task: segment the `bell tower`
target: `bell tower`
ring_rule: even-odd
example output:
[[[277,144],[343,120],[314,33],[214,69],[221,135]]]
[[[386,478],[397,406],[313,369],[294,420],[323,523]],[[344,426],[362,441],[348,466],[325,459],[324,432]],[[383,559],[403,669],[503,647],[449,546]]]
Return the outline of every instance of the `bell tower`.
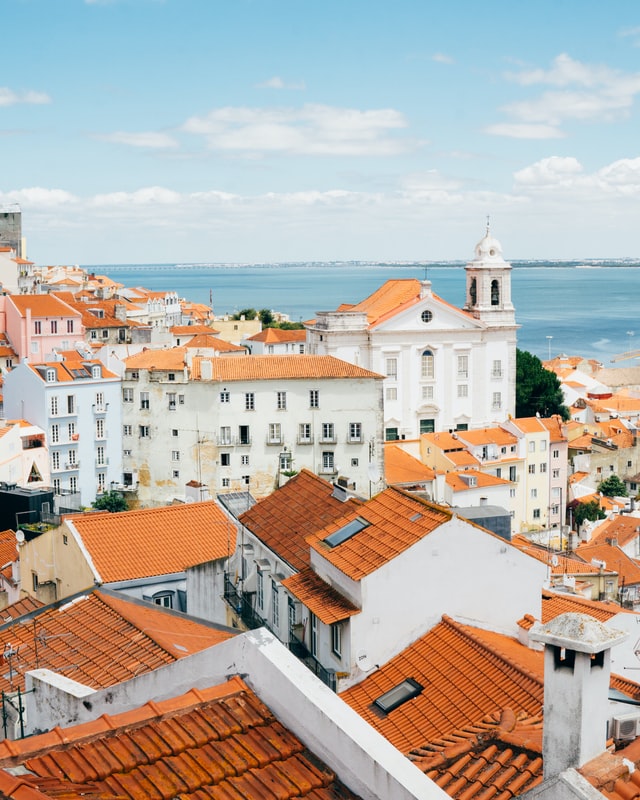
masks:
[[[475,247],[475,258],[466,264],[466,297],[464,310],[491,327],[515,326],[515,313],[511,298],[511,265],[503,259],[501,244],[491,236],[488,218],[485,235]]]

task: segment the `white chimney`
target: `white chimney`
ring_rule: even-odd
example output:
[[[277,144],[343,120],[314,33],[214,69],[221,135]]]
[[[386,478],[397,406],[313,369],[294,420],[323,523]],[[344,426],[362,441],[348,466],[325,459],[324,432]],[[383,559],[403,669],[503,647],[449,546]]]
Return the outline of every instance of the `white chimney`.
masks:
[[[544,725],[543,736],[544,780],[554,777],[569,768],[578,768],[605,751],[607,738],[608,700],[611,666],[610,662],[611,648],[628,638],[627,632],[610,629],[587,614],[565,613],[545,624],[536,623],[529,632],[529,639],[544,643]]]

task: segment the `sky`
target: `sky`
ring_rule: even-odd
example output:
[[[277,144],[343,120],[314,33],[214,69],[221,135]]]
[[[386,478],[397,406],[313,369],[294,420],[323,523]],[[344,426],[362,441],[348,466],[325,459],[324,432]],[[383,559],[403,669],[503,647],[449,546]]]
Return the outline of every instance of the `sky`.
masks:
[[[490,216],[492,234],[500,240],[506,260],[640,257],[640,4],[633,0],[504,0],[105,0],[0,0],[3,30],[0,81],[0,210],[21,208],[28,257],[38,264],[82,264],[327,261],[356,260],[411,261],[469,260]]]

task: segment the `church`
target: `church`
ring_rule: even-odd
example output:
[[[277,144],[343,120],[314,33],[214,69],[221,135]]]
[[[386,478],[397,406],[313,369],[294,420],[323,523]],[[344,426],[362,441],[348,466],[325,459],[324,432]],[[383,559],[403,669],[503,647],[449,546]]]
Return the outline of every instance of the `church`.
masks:
[[[354,305],[343,304],[335,311],[317,313],[315,320],[306,325],[308,353],[321,355],[328,354],[384,375],[384,432],[386,440],[413,439],[424,433],[440,430],[463,430],[486,427],[505,420],[515,412],[516,340],[517,327],[511,296],[511,265],[503,259],[501,244],[492,236],[488,224],[485,235],[476,246],[474,258],[466,264],[466,297],[463,309],[453,306],[433,292],[430,280],[390,279],[367,298]]]

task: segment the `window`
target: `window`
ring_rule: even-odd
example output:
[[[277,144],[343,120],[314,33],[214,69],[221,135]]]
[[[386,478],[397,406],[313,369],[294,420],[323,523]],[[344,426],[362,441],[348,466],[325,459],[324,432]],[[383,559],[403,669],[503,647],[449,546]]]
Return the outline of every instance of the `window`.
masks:
[[[386,376],[391,379],[396,380],[397,378],[397,358],[386,358],[385,362],[385,366]]]
[[[242,477],[242,481],[245,485],[249,486],[250,484],[250,475],[243,475]]]
[[[494,392],[492,395],[492,409],[497,410],[501,408],[501,392]]]
[[[510,497],[513,498],[516,496],[516,490],[513,488],[511,488],[510,491]]]
[[[420,434],[431,433],[435,431],[435,419],[421,419],[419,422],[419,426]]]
[[[133,403],[134,399],[133,390],[132,388],[123,388],[123,402],[126,403]]]
[[[124,451],[123,449],[123,456],[128,457],[130,457],[132,453],[133,452],[129,449],[125,449]]]
[[[246,455],[241,455],[241,465],[246,466],[250,465],[249,464],[249,455],[248,455],[244,454]]]
[[[426,309],[421,313],[421,318],[422,322],[427,323],[431,322],[433,318],[433,315],[431,311],[427,309]]]
[[[426,386],[422,386],[422,399],[428,401],[433,400],[434,396],[434,388],[431,384]]]
[[[74,329],[74,322],[72,319],[68,319],[67,322],[67,333],[73,333]]]
[[[559,512],[559,506],[555,504],[551,506],[551,513],[555,515],[557,515]]]
[[[97,409],[101,409],[104,408],[104,393],[102,392],[97,392],[95,398],[95,405]]]
[[[220,402],[221,403],[229,403],[230,401],[230,394],[229,392],[225,390],[226,391],[221,391],[219,396]]]
[[[282,391],[277,391],[277,410],[286,410],[287,405],[286,402],[286,392]]]
[[[37,591],[38,589],[39,582],[38,581],[38,577],[37,573],[33,572],[32,573],[32,587],[33,591]]]
[[[513,482],[517,481],[517,470],[516,466],[510,466],[509,469],[509,480]]]
[[[185,395],[183,394],[178,394],[178,404],[180,405],[184,405],[185,403]]]
[[[529,464],[528,467],[528,473],[531,474],[535,474],[536,471],[535,464]]]
[[[539,465],[539,472],[542,473],[546,473],[547,471],[547,466],[546,462],[544,462]]]
[[[273,354],[274,352],[274,345],[268,345],[267,348],[267,354]]]
[[[334,452],[324,451],[322,454],[322,471],[326,473],[334,473]]]
[[[335,441],[335,432],[333,423],[322,423],[321,430],[321,441]]]
[[[70,415],[71,414],[75,413],[75,396],[73,395],[68,395],[67,398],[67,411]]]
[[[108,329],[102,329],[102,337],[103,339],[107,339],[109,334]]]
[[[150,409],[150,401],[148,392],[140,392],[140,408],[146,410]]]
[[[285,449],[285,451],[279,454],[279,467],[280,471],[284,472],[288,471],[292,469],[292,454]]]
[[[261,570],[257,570],[257,603],[259,608],[264,608],[264,578],[263,574]]]
[[[159,592],[154,594],[152,598],[153,603],[160,606],[168,608],[173,608],[172,596],[173,592]]]
[[[228,488],[230,485],[230,479],[227,477],[223,477],[221,483],[222,487],[224,488]]]
[[[77,465],[77,451],[74,449],[69,449],[67,457],[69,466],[74,467]]]
[[[54,423],[51,427],[51,442],[54,443],[58,443],[59,441],[59,425]]]
[[[309,404],[310,408],[319,408],[319,390],[309,390]]]
[[[239,425],[239,443],[242,445],[247,445],[251,444],[250,431],[249,426],[245,425]]]
[[[53,479],[53,485],[54,493],[58,496],[61,492],[61,484],[60,479],[56,478],[57,479]]]
[[[540,443],[540,451],[546,451],[547,447],[547,443],[546,440],[541,440]]]
[[[55,369],[48,369],[46,372],[46,378],[47,382],[55,382],[57,377]]]
[[[105,439],[105,428],[104,419],[97,419],[96,422],[96,439]]]
[[[50,323],[50,330],[51,334],[57,334],[58,330],[57,321],[55,320],[51,320]]]
[[[90,338],[93,339],[97,339],[97,332],[95,329],[90,331]]]
[[[34,331],[35,335],[41,335],[42,331],[42,322],[39,320],[35,320],[34,323]]]
[[[254,393],[245,393],[245,410],[255,410],[255,397]]]
[[[311,423],[299,423],[298,438],[298,443],[310,443],[312,439],[311,432]]]
[[[536,519],[540,519],[541,515],[540,509],[538,508],[537,508],[533,510],[533,518]]]
[[[167,393],[168,404],[168,408],[171,412],[176,410],[176,393]]]
[[[560,474],[560,470],[558,469],[553,469],[552,472],[552,478],[559,478]]]
[[[491,283],[491,306],[498,306],[500,303],[500,292],[499,281],[495,278]]]
[[[491,377],[497,379],[502,378],[502,364],[501,360],[493,360],[492,365]]]
[[[179,435],[179,430],[177,429],[172,429],[172,437],[178,437]]]
[[[60,455],[59,451],[53,451],[51,454],[52,469],[57,470],[60,468]]]
[[[380,710],[387,714],[404,703],[420,694],[424,689],[418,682],[411,678],[407,678],[387,692],[376,699],[374,703]]]
[[[464,398],[468,397],[468,384],[458,384],[457,389],[457,394],[458,398]]]
[[[392,401],[397,400],[397,387],[388,387],[385,391],[385,399],[388,401]]]
[[[362,442],[362,424],[358,422],[353,423],[349,423],[349,441],[354,442]]]
[[[392,427],[394,428],[385,428],[385,441],[395,441],[399,439],[398,432],[398,428]]]
[[[529,452],[535,452],[536,448],[535,441],[534,442],[533,440],[529,442],[528,448]]]
[[[224,467],[229,467],[231,464],[231,454],[229,453],[221,453],[220,456],[220,465]]]
[[[273,444],[280,444],[282,439],[281,438],[281,423],[270,423],[268,429],[268,443]]]
[[[458,355],[457,360],[457,375],[458,379],[467,379],[469,375],[469,355]]]
[[[533,499],[537,498],[537,490],[538,489],[535,488],[531,489],[530,494],[531,498]]]
[[[559,487],[553,487],[551,492],[552,496],[557,497],[559,497],[561,492],[561,488]]]
[[[496,472],[495,473],[497,478],[501,478],[502,476],[502,469],[500,468],[496,468]]]
[[[70,487],[70,491],[75,494],[78,490],[77,485],[77,477],[75,476],[71,476],[69,485]]]
[[[476,305],[477,299],[477,285],[476,278],[472,278],[469,288],[469,292],[471,303],[471,305]]]
[[[424,379],[432,379],[434,376],[434,356],[432,350],[424,350],[421,356],[421,377]]]
[[[174,451],[171,451],[171,460],[175,462],[179,461],[180,459],[180,451]]]
[[[351,461],[351,466],[353,467],[357,467],[359,464],[359,459],[357,458],[352,458]]]
[[[310,616],[311,640],[310,642],[311,648],[311,655],[315,657],[317,656],[318,648],[318,620],[315,614],[311,613]]]
[[[332,652],[339,657],[341,657],[342,643],[342,625],[339,623],[335,623],[331,625],[331,642]]]
[[[231,445],[231,426],[223,426],[220,428],[219,441],[219,445]]]
[[[175,373],[171,372],[169,372],[168,375],[168,381],[175,381]]]
[[[559,458],[559,450],[555,449],[557,450],[553,450],[552,455],[554,459],[557,458]]]
[[[141,425],[140,427],[139,425],[139,434],[140,438],[147,438],[151,435],[150,434],[149,426],[145,425]]]
[[[132,425],[128,424],[124,424],[126,425],[123,425],[123,436],[131,436],[132,434]]]
[[[105,449],[102,445],[96,448],[96,465],[102,466],[106,464],[105,455]]]

